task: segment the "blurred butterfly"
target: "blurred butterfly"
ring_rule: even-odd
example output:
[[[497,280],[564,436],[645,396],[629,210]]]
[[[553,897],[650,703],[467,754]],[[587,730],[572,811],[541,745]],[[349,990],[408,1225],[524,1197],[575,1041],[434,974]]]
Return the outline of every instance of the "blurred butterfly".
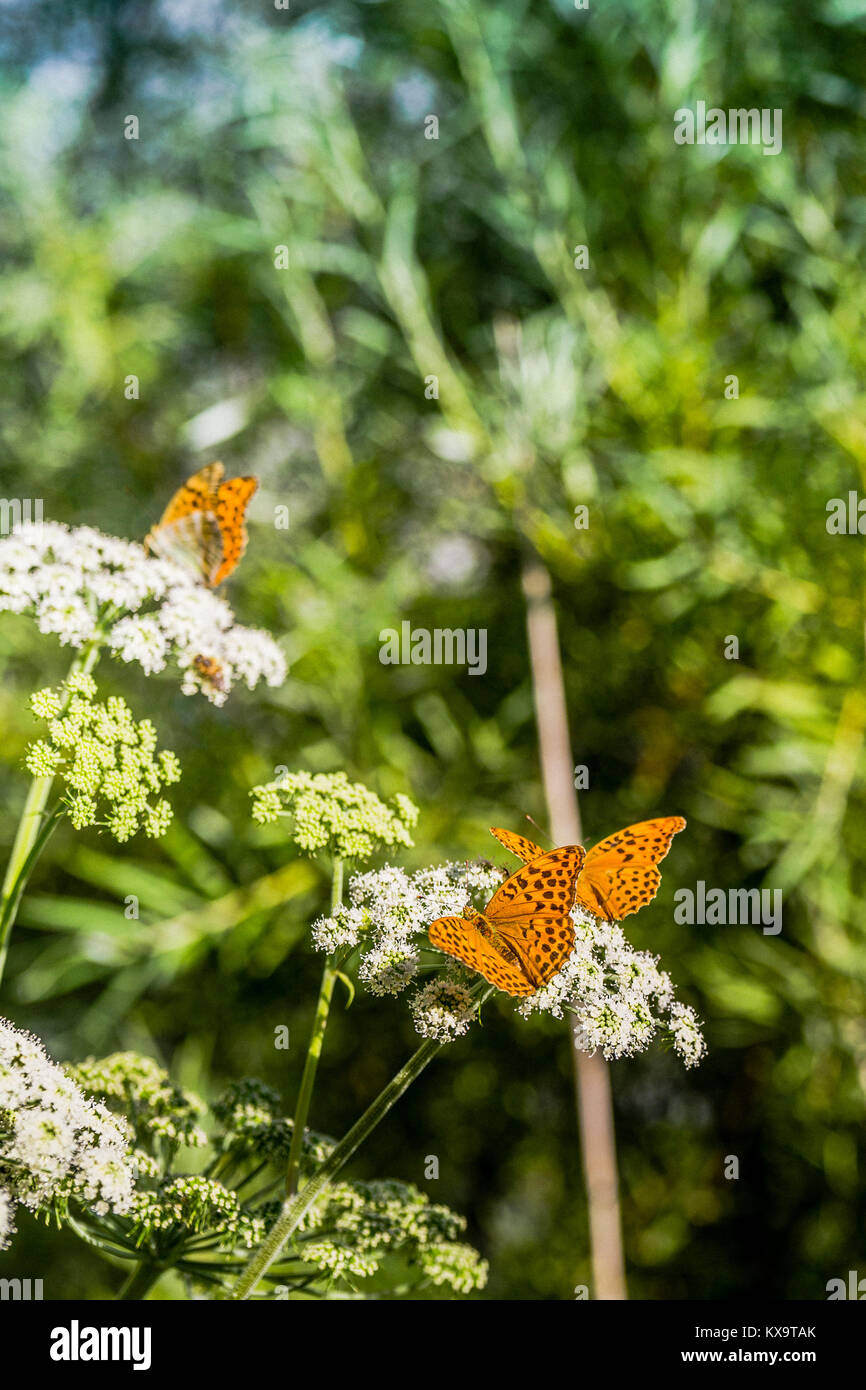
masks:
[[[144,542],[146,549],[160,557],[192,568],[208,587],[215,588],[237,567],[247,545],[245,514],[249,502],[258,487],[258,480],[251,476],[239,477],[223,481],[223,463],[213,462],[196,473],[175,493],[158,524],[152,528]]]
[[[478,972],[492,984],[514,997],[532,994],[560,970],[574,947],[574,927],[570,915],[584,852],[580,846],[569,846],[546,852],[535,847],[537,854],[502,883],[481,914],[467,904],[461,915],[436,919],[428,929],[431,943]]]
[[[620,921],[649,903],[655,896],[662,879],[657,865],[668,853],[674,835],[686,827],[683,817],[673,816],[636,823],[603,839],[585,855],[576,886],[575,901],[594,915],[608,921]],[[500,828],[491,828],[491,832],[501,844],[527,864],[545,852],[527,838]]]

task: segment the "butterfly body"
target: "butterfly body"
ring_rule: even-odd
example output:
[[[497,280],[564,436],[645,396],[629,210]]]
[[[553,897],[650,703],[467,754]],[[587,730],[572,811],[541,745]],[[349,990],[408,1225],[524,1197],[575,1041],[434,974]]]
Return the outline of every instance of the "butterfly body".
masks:
[[[259,483],[252,475],[223,481],[223,464],[216,462],[199,470],[174,495],[159,522],[149,532],[144,544],[151,553],[192,569],[207,587],[216,588],[235,569],[247,545],[245,510]]]

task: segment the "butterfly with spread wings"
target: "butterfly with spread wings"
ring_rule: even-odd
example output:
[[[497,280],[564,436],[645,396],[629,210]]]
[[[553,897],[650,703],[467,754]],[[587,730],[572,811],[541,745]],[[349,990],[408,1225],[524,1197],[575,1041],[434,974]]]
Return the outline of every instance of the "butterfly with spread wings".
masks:
[[[496,987],[515,997],[532,994],[561,970],[574,947],[574,926],[569,914],[576,903],[606,921],[619,921],[653,900],[661,879],[657,864],[668,852],[673,836],[686,826],[683,817],[668,817],[636,824],[604,839],[588,853],[580,846],[568,846],[546,852],[526,837],[495,827],[490,832],[524,864],[500,886],[482,914],[465,906],[462,915],[437,919],[428,930],[431,943],[475,970]]]
[[[215,588],[233,572],[245,551],[248,539],[245,524],[246,509],[258,486],[258,481],[253,475],[223,480],[223,463],[215,462],[198,471],[176,492],[158,523],[149,532],[144,544],[151,553],[193,569],[207,587]]]

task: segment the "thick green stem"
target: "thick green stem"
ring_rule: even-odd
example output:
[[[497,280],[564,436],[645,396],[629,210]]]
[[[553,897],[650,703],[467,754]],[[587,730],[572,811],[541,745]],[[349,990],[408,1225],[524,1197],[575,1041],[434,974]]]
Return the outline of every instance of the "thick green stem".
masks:
[[[0,894],[0,982],[3,976],[11,931],[15,921],[23,890],[38,856],[32,854],[43,829],[45,811],[54,780],[52,776],[36,776],[32,780],[13,845]],[[79,672],[89,672],[97,660],[102,639],[95,639],[83,648],[71,665],[69,675]]]
[[[127,1301],[142,1300],[161,1276],[164,1270],[144,1261],[132,1272],[116,1296],[116,1301]]]
[[[262,1244],[254,1253],[231,1292],[230,1297],[235,1300],[247,1299],[278,1256],[283,1244],[295,1230],[314,1202],[397,1101],[445,1044],[429,1038],[424,1041],[404,1066],[385,1087],[298,1193],[286,1198],[276,1222]],[[492,988],[485,988],[477,996],[476,1011],[493,992]]]
[[[294,1118],[293,1132],[286,1174],[286,1195],[291,1198],[297,1187],[303,1140],[318,1066],[321,1055],[331,1002],[338,973],[330,958],[326,962],[323,973],[313,1026],[305,1062]],[[333,867],[331,912],[336,913],[342,903],[343,873],[343,860],[335,857]]]
[[[20,821],[7,868],[0,897],[0,981],[3,976],[11,931],[17,912],[24,886],[24,869],[40,830],[44,813],[53,782],[53,776],[36,776],[32,780]]]

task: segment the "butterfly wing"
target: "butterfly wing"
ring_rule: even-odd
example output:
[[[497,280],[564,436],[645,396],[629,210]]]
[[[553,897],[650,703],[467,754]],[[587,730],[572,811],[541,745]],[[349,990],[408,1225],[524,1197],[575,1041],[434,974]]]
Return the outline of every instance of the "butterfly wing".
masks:
[[[215,462],[204,467],[190,477],[174,495],[168,505],[154,531],[182,520],[196,512],[213,511],[213,502],[224,473],[222,462]]]
[[[517,958],[509,959],[512,953],[505,954],[483,935],[477,926],[460,916],[439,918],[427,929],[432,944],[476,971],[497,988],[513,996],[524,996],[533,993],[536,987],[526,975]]]
[[[246,548],[248,538],[245,523],[246,509],[258,486],[258,479],[252,476],[245,476],[231,479],[221,484],[216,495],[214,509],[221,542],[221,561],[212,573],[209,582],[212,587],[217,587],[237,566]]]
[[[490,832],[500,843],[507,850],[526,863],[544,854],[544,850],[526,837],[504,829],[491,827]]]
[[[634,824],[604,839],[587,853],[577,886],[576,901],[595,915],[609,921],[620,921],[649,903],[657,892],[661,879],[657,865],[668,853],[674,835],[685,828],[686,822],[681,816],[656,819]]]
[[[565,846],[539,855],[512,874],[499,888],[485,910],[484,915],[496,933],[514,953],[535,988],[547,983],[562,967],[574,947],[575,931],[570,914],[585,853],[581,846]]]
[[[224,469],[219,461],[200,469],[175,493],[157,525],[150,531],[144,542],[146,549],[160,557],[192,569],[207,582],[214,567],[219,564],[222,554],[221,534],[215,511],[217,492]]]
[[[244,518],[247,506],[258,485],[257,479],[249,476],[222,481],[224,472],[222,462],[214,462],[195,473],[174,496],[157,524],[146,537],[145,545],[152,553],[194,569],[209,587],[217,587],[237,566],[246,548],[247,536]]]
[[[569,913],[574,902],[577,879],[584,861],[584,849],[580,846],[567,846],[549,851],[542,852],[507,878],[499,887],[485,910],[485,916],[498,926],[501,922],[529,915],[557,917]]]

